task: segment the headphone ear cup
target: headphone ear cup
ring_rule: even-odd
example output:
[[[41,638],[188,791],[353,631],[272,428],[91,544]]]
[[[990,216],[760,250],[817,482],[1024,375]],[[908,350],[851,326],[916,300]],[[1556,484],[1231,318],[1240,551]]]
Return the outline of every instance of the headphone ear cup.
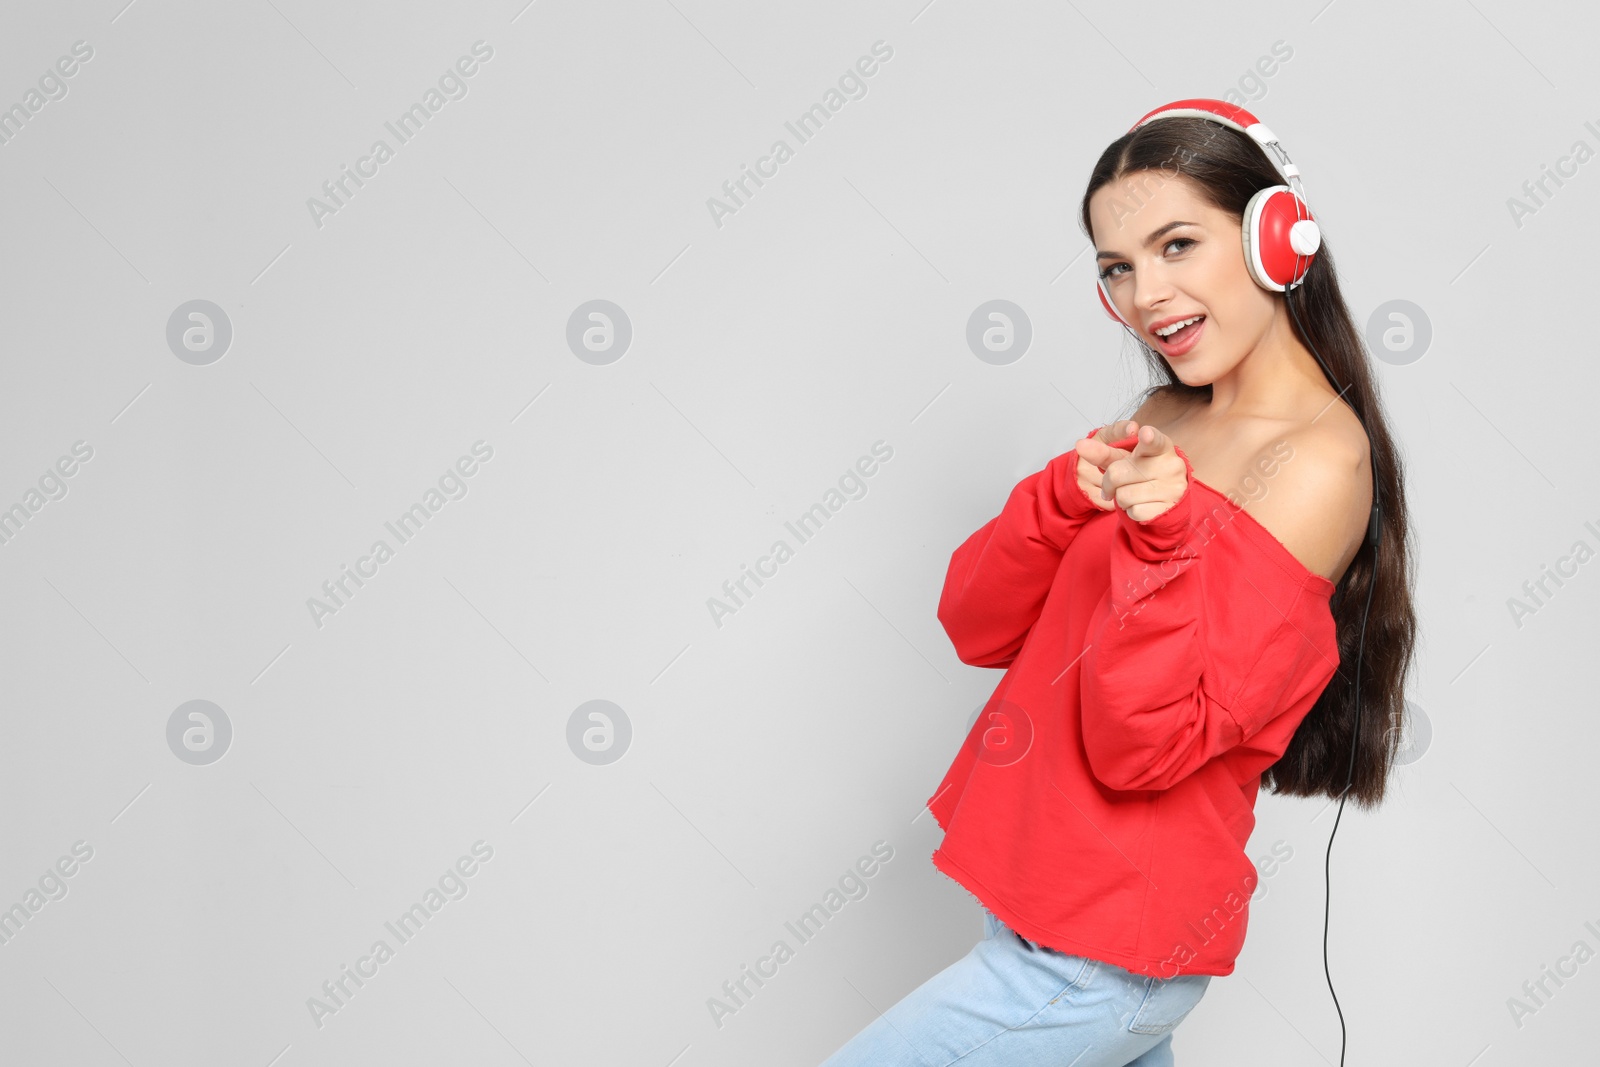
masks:
[[[1275,185],[1259,190],[1248,202],[1241,223],[1244,256],[1248,272],[1256,283],[1269,291],[1280,292],[1299,284],[1304,278],[1320,245],[1320,232],[1308,206],[1287,185]],[[1296,245],[1311,251],[1297,251]]]
[[[1097,278],[1096,290],[1103,308],[1109,317],[1120,324],[1132,328],[1117,310],[1109,295],[1104,278]]]

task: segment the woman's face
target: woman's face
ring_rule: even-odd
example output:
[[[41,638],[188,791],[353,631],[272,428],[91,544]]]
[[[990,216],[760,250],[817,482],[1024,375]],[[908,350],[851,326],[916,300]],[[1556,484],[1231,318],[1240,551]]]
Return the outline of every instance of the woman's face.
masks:
[[[1239,220],[1205,202],[1184,177],[1151,169],[1103,185],[1090,199],[1090,217],[1100,271],[1105,272],[1110,298],[1124,318],[1138,329],[1144,342],[1162,354],[1178,379],[1193,387],[1208,384],[1228,373],[1261,342],[1272,326],[1276,308],[1272,295],[1252,281],[1246,269]],[[1153,329],[1196,316],[1204,318],[1167,339],[1157,335]]]

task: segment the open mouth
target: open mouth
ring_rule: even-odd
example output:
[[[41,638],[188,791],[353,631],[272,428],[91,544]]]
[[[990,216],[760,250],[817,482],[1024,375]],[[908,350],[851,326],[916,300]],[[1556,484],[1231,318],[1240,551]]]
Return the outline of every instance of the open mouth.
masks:
[[[1198,338],[1206,320],[1204,316],[1199,316],[1192,322],[1180,328],[1175,332],[1164,336],[1157,334],[1156,338],[1163,348],[1174,354],[1179,354],[1188,349]]]

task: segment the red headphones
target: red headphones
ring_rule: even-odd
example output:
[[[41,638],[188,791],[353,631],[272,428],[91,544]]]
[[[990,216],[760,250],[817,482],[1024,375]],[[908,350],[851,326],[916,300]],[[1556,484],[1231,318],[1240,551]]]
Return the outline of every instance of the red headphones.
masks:
[[[1321,244],[1321,232],[1305,199],[1299,172],[1272,132],[1249,111],[1217,99],[1197,98],[1175,101],[1147,113],[1130,128],[1129,133],[1150,122],[1169,117],[1199,117],[1247,134],[1261,146],[1285,179],[1297,188],[1284,183],[1263,188],[1251,197],[1241,219],[1244,258],[1251,278],[1261,287],[1278,293],[1301,284]],[[1097,290],[1104,309],[1113,319],[1138,331],[1120,315],[1110,297],[1106,278],[1097,278]]]

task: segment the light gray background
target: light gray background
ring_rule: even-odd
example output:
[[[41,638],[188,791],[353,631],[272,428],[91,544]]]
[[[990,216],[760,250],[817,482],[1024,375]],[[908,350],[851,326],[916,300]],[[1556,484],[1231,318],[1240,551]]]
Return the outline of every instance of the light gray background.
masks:
[[[1570,1063],[1592,1042],[1600,963],[1589,962],[1519,1027],[1506,1002],[1600,924],[1594,829],[1593,564],[1519,625],[1508,602],[1600,524],[1593,437],[1593,253],[1600,161],[1589,162],[1519,227],[1506,202],[1600,123],[1592,31],[1566,5],[1334,3],[1120,4],[573,2],[321,5],[295,0],[8,3],[0,11],[0,106],[11,107],[80,39],[94,54],[0,151],[4,222],[0,507],[19,505],[78,440],[94,454],[0,551],[5,616],[0,907],[11,907],[79,840],[94,853],[0,950],[0,1034],[8,1064],[814,1064],[975,941],[978,907],[927,861],[940,833],[922,808],[999,673],[959,664],[934,614],[949,553],[1085,427],[1125,414],[1146,373],[1098,307],[1075,211],[1091,161],[1141,113],[1169,99],[1240,93],[1299,162],[1359,322],[1404,299],[1432,328],[1427,350],[1379,359],[1380,385],[1407,463],[1423,644],[1407,696],[1431,724],[1379,814],[1346,813],[1335,844],[1332,970],[1351,1034],[1350,1063]],[[1263,795],[1250,857],[1292,848],[1253,906],[1246,951],[1176,1034],[1185,1065],[1336,1063],[1340,1029],[1322,971],[1323,856],[1332,808]],[[716,1026],[706,1005],[880,839],[895,857],[733,1017]],[[306,604],[481,439],[494,456],[337,614],[315,625]],[[494,857],[321,1028],[306,1005],[479,839]],[[337,214],[314,224],[307,204],[480,39],[494,55]],[[706,204],[881,39],[894,55],[735,215],[715,224]],[[706,605],[881,439],[894,455],[737,613],[715,624]],[[968,349],[968,316],[995,298],[1023,307],[1034,333],[1027,353],[996,366]],[[222,707],[234,732],[223,758],[197,767],[168,748],[168,718],[191,699]],[[234,334],[222,359],[193,366],[167,345],[167,319],[189,300],[214,301]],[[623,308],[634,334],[622,358],[597,366],[568,347],[568,318],[596,298]],[[568,723],[595,699],[620,707],[633,731],[621,760],[596,766],[574,754]],[[1250,73],[1279,40],[1294,53],[1265,78]]]

